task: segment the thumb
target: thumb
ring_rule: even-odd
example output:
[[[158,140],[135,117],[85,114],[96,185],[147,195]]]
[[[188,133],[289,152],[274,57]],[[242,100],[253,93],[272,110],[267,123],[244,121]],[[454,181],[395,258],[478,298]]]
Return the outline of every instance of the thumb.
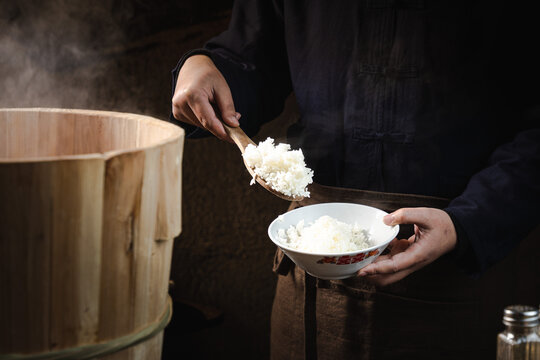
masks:
[[[240,114],[236,112],[232,96],[229,87],[225,81],[223,81],[214,88],[215,92],[214,97],[218,108],[221,115],[221,120],[230,126],[235,127],[239,127],[239,122]]]
[[[429,224],[428,217],[428,208],[403,208],[399,209],[394,212],[387,215],[383,218],[383,222],[387,225],[392,226],[400,224],[415,224],[421,226],[426,226]]]

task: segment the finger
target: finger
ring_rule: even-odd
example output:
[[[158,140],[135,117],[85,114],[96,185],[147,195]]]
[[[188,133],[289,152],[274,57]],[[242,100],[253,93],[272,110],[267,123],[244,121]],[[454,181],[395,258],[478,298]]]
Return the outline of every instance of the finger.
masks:
[[[390,250],[392,250],[394,246],[395,246],[400,243],[399,242],[398,238],[397,237],[395,238],[388,244],[387,248]]]
[[[175,96],[172,101],[172,107],[171,111],[173,115],[174,118],[179,121],[187,122],[183,114],[183,110],[181,104],[181,102],[177,100],[176,96]]]
[[[421,262],[406,269],[399,271],[395,273],[387,274],[382,274],[364,275],[367,280],[373,284],[379,286],[385,286],[392,283],[396,282],[404,278],[413,272],[424,266]],[[405,239],[399,240],[399,243],[394,246],[397,249],[394,251],[404,251],[401,249],[408,248],[414,241],[416,236],[412,235],[409,239]],[[388,255],[379,260],[382,261],[389,259],[392,255]],[[376,262],[382,257],[380,256],[374,261]]]
[[[387,225],[392,226],[402,224],[417,224],[421,226],[426,226],[429,222],[429,217],[428,219],[429,212],[427,208],[401,208],[392,213],[387,215],[383,218],[383,222]]]
[[[187,101],[187,97],[185,95],[185,91],[175,92],[172,101],[172,114],[175,119],[198,127],[202,127],[202,126],[195,115],[192,111]]]
[[[411,268],[417,264],[421,264],[425,262],[422,250],[418,245],[413,243],[405,251],[392,255],[388,255],[380,260],[374,262],[360,270],[359,276],[362,276],[378,274],[392,274]]]
[[[191,109],[202,126],[213,134],[220,139],[224,140],[228,140],[228,136],[221,122],[217,117],[213,108],[210,103],[208,96],[202,92],[194,92],[187,96],[188,103]]]
[[[389,251],[380,255],[380,256],[375,259],[374,263],[382,261],[390,258],[398,253],[406,251],[409,246],[413,243],[415,239],[415,235],[413,235],[408,239],[400,239],[394,238],[389,244],[387,248]]]
[[[240,114],[236,112],[231,92],[226,82],[220,83],[214,88],[214,99],[221,115],[221,119],[228,125],[234,127],[238,127]]]
[[[181,112],[183,121],[187,122],[198,127],[202,127],[197,117],[187,103],[186,103]]]
[[[382,257],[383,253],[385,255],[391,253],[392,253],[394,246],[400,241],[396,238],[394,238],[383,251],[381,254]]]
[[[390,250],[390,255],[394,255],[404,251],[412,244],[406,239],[399,239],[401,240],[394,239],[396,240],[391,243],[392,246]],[[379,258],[375,259],[378,260],[378,259]]]
[[[417,270],[422,266],[418,265],[402,271],[392,274],[381,274],[369,275],[365,278],[371,283],[378,286],[385,286],[398,281],[404,278]]]
[[[197,117],[187,103],[186,103],[182,110],[182,117],[180,120],[198,127],[203,128],[204,128],[200,122],[199,121]],[[225,140],[231,143],[235,143],[234,142],[227,134],[227,138],[223,140]]]
[[[201,128],[206,129],[200,122],[199,120],[187,103],[186,105],[182,112],[182,117],[180,120],[193,125]],[[227,133],[226,138],[220,138],[222,140],[229,141],[227,142],[234,143],[234,141],[230,138],[228,134]],[[208,130],[218,138],[220,137],[211,130]]]
[[[379,256],[373,261],[376,262],[381,261],[390,257],[391,256],[403,251],[405,251],[410,244],[407,240],[403,239],[399,240],[395,237],[389,244],[386,249],[382,252],[380,256]]]

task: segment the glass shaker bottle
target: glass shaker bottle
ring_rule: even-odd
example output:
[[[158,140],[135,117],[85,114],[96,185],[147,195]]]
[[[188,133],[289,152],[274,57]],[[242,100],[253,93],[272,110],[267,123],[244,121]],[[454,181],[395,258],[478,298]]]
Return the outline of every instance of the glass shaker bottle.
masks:
[[[539,310],[533,306],[516,305],[512,305],[504,308],[503,322],[506,326],[505,330],[498,334],[497,343],[497,360],[540,360],[540,336],[538,332],[539,324]]]

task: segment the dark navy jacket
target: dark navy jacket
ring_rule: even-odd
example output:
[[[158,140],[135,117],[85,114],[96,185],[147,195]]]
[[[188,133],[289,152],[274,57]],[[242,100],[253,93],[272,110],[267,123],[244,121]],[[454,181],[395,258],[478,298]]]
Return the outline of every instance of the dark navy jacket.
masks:
[[[540,43],[540,35],[533,10],[512,3],[459,1],[435,2],[416,0],[393,1],[389,0],[339,1],[315,0],[236,0],[229,30],[208,42],[205,47],[185,54],[173,72],[173,83],[186,57],[198,53],[209,55],[229,82],[237,111],[242,114],[241,127],[250,134],[256,133],[262,123],[273,119],[282,111],[285,98],[294,90],[302,118],[288,130],[288,142],[304,151],[307,165],[314,170],[316,182],[327,185],[388,192],[433,195],[452,199],[447,211],[458,228],[458,248],[454,254],[469,273],[479,273],[502,258],[539,222],[540,184],[540,59],[535,53]],[[202,130],[183,124],[191,138],[203,135]]]

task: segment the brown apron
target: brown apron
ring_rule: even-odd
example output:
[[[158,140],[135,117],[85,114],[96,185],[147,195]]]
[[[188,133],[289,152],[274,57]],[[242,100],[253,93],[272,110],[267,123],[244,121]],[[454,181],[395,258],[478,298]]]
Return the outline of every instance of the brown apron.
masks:
[[[502,328],[502,312],[505,305],[520,303],[535,305],[540,304],[540,262],[534,258],[540,253],[539,230],[526,239],[506,259],[489,270],[478,280],[465,275],[446,255],[398,282],[381,288],[374,287],[364,278],[356,277],[343,280],[323,280],[312,277],[299,268],[278,249],[274,263],[274,271],[279,274],[271,321],[271,359],[495,359],[496,335]],[[445,207],[449,201],[440,198],[412,195],[383,193],[330,187],[314,184],[310,187],[311,197],[299,203],[292,203],[289,210],[297,207],[326,202],[349,202],[369,205],[390,212],[402,207]],[[412,233],[412,227],[402,227],[398,238],[405,238]]]

